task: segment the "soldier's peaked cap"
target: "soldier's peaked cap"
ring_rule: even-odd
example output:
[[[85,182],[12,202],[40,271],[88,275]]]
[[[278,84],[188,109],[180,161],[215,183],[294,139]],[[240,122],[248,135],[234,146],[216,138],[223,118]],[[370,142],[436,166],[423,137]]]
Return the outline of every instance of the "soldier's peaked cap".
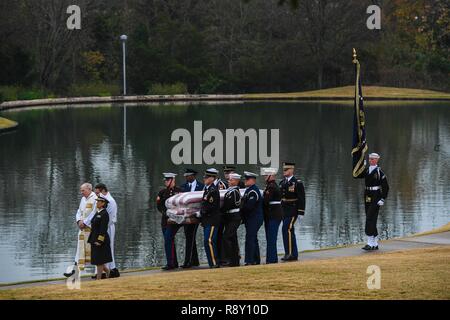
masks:
[[[101,196],[99,196],[96,198],[96,202],[97,201],[105,202],[107,204],[110,202],[105,198]]]
[[[381,156],[377,153],[370,153],[369,156],[369,158],[379,159],[380,157]]]
[[[254,173],[246,171],[244,171],[244,175],[245,179],[249,179],[256,178],[258,175]]]
[[[283,163],[283,167],[284,171],[286,169],[294,169],[295,167],[295,163],[291,162],[285,162]]]
[[[177,175],[178,174],[172,173],[163,173],[164,179],[166,180],[170,179],[174,179]]]
[[[278,171],[278,169],[276,168],[272,168],[268,167],[270,168],[261,168],[261,175],[263,176],[276,175]]]
[[[217,177],[219,173],[217,169],[214,168],[210,168],[206,170],[204,174],[205,177]]]
[[[197,175],[198,172],[192,169],[186,169],[184,175],[185,177],[193,175],[195,175],[193,176]]]
[[[229,176],[230,179],[234,179],[239,180],[241,179],[241,175],[236,173],[231,173]]]
[[[226,172],[235,171],[236,169],[236,167],[234,166],[225,165],[223,168],[223,171]]]

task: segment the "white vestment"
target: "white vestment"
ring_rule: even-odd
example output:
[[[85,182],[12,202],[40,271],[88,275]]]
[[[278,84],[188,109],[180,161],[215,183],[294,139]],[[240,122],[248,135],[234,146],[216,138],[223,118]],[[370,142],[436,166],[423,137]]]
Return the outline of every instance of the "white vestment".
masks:
[[[84,270],[86,263],[90,263],[91,257],[91,248],[89,243],[87,242],[89,237],[90,232],[90,228],[86,228],[78,232],[78,239],[77,250],[75,260],[80,270]],[[84,197],[81,199],[79,207],[76,214],[76,222],[83,221],[90,216],[94,215],[96,211],[96,196],[94,192],[92,192],[88,197]]]

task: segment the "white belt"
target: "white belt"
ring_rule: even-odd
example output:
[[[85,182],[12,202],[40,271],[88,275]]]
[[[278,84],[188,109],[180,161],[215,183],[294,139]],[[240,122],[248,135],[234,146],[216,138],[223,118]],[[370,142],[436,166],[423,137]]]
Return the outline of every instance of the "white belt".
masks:
[[[235,208],[235,209],[228,210],[227,213],[236,213],[240,211],[240,209],[239,208]]]
[[[366,187],[366,190],[372,190],[370,191],[380,190],[381,188],[381,186],[376,186],[372,187]]]
[[[281,201],[271,201],[270,200],[269,205],[274,205],[281,204]]]

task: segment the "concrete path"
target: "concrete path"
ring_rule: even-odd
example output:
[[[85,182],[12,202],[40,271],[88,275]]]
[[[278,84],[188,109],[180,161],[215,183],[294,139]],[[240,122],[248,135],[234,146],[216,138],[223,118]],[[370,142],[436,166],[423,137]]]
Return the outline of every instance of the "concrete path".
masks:
[[[367,254],[375,254],[412,249],[425,248],[444,245],[450,245],[450,231],[440,233],[420,236],[418,236],[382,241],[380,243],[380,250],[376,251],[367,252],[361,249],[362,245],[353,245],[339,248],[325,249],[300,253],[300,261],[327,259],[345,257],[359,256]],[[66,280],[54,280],[52,281],[45,281],[39,282],[18,284],[5,286],[0,286],[0,290],[15,289],[20,288],[42,286],[57,284],[64,284]],[[128,277],[140,275],[145,275],[156,274],[164,272],[183,272],[183,268],[171,271],[163,271],[159,269],[140,271],[122,272],[121,277]],[[209,269],[207,265],[203,265],[192,270],[196,270]],[[82,282],[88,281],[92,281],[92,278],[82,278]]]

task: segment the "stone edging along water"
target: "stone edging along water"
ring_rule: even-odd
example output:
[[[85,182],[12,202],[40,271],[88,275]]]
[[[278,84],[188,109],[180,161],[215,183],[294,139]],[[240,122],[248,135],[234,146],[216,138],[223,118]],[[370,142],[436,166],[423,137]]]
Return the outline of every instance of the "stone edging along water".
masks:
[[[215,95],[201,94],[185,94],[181,95],[149,95],[127,96],[88,97],[59,98],[49,99],[25,100],[4,102],[0,104],[0,111],[6,110],[41,106],[64,105],[107,103],[127,103],[150,102],[204,102],[235,101],[278,101],[282,100],[289,101],[318,101],[316,100],[352,101],[353,97],[339,96],[292,96],[281,94],[276,94],[268,96],[260,95],[230,94],[219,94]],[[448,101],[450,98],[431,98],[423,97],[419,98],[411,97],[367,97],[366,100],[386,100],[433,101]],[[14,129],[17,125],[0,129],[1,131]]]

